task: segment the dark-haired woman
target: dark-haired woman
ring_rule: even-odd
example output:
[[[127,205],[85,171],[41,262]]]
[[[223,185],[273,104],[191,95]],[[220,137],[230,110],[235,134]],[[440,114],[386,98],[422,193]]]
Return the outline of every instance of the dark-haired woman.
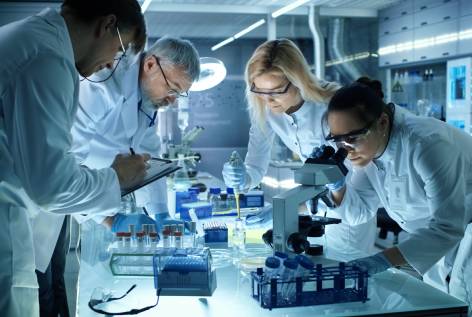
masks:
[[[394,247],[370,257],[359,259],[353,262],[374,274],[396,266],[409,265],[422,275],[427,282],[469,303],[472,299],[472,192],[472,137],[464,132],[433,118],[418,117],[392,104],[386,105],[375,90],[363,84],[356,83],[339,90],[330,101],[326,117],[330,132],[327,139],[348,150],[348,158],[354,167],[346,182],[346,187],[330,194],[337,206],[333,211],[346,222],[352,224],[362,223],[374,217],[378,208],[382,205],[391,217],[409,234],[409,238]]]

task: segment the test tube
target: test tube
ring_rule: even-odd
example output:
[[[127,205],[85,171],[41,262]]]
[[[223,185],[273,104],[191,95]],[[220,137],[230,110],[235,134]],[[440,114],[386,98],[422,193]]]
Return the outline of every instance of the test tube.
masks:
[[[143,232],[137,232],[136,235],[136,243],[138,250],[142,250],[144,249],[145,237],[145,233]]]
[[[150,232],[149,234],[150,246],[151,250],[155,250],[157,246],[158,240],[158,236],[157,232]]]
[[[171,246],[171,234],[172,234],[171,230],[166,228],[167,229],[164,229],[162,233],[163,247],[166,248],[170,248]]]
[[[133,224],[129,224],[128,228],[129,228],[128,230],[130,234],[131,247],[136,247],[136,231],[135,227],[137,227]]]
[[[174,242],[175,248],[183,248],[183,240],[182,233],[183,232],[177,231],[173,233],[174,237]]]

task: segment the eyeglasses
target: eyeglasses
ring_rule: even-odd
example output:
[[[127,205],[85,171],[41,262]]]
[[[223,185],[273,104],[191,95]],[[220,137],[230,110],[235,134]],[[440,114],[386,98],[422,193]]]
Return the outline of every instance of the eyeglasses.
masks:
[[[329,134],[326,138],[326,141],[333,141],[338,148],[343,147],[349,150],[353,150],[357,149],[368,136],[371,133],[373,124],[378,120],[374,120],[365,127],[361,129],[357,130],[341,135],[333,135]]]
[[[259,95],[264,95],[274,97],[280,96],[281,95],[287,93],[287,92],[291,85],[291,81],[290,83],[289,81],[285,88],[279,91],[264,91],[256,90],[255,84],[253,83],[252,83],[250,90],[252,93]]]
[[[171,88],[166,76],[165,75],[165,74],[157,56],[153,55],[156,60],[159,67],[161,71],[165,81],[167,85],[169,90],[167,91],[168,96],[177,98],[182,97],[188,97],[188,93],[187,91],[181,92]]]

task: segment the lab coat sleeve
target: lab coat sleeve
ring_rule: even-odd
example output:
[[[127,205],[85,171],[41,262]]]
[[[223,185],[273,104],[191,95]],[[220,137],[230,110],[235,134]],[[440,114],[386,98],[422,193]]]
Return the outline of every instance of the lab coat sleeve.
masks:
[[[14,166],[16,175],[21,179],[23,186],[30,197],[43,209],[50,212],[65,214],[77,212],[84,213],[93,213],[119,207],[120,191],[117,175],[112,169],[93,170],[79,166],[70,150],[71,144],[71,128],[76,108],[78,77],[74,66],[61,58],[48,55],[36,57],[31,62],[18,72],[16,78],[12,78],[11,88],[6,93],[4,100],[13,104],[9,120],[8,137],[11,152],[15,160]]]
[[[350,225],[357,225],[365,223],[369,221],[376,216],[377,211],[380,206],[380,200],[375,190],[371,184],[363,168],[355,169],[356,168],[350,170],[346,178],[346,189],[343,200],[340,205],[335,208],[329,208],[329,214],[333,217],[338,217],[342,219],[342,221]]]
[[[153,214],[160,213],[168,213],[167,202],[167,185],[166,178],[164,177],[136,191],[136,198],[138,206],[145,206],[148,211]],[[160,140],[157,134],[157,130],[155,126],[151,127],[148,127],[144,133],[144,136],[139,147],[139,152],[148,153],[153,157],[160,157]]]
[[[258,185],[267,172],[270,160],[271,150],[274,139],[275,133],[270,126],[266,122],[265,129],[261,129],[254,121],[249,130],[249,141],[247,154],[245,160],[246,169],[251,179],[251,184],[250,189]]]
[[[79,163],[84,163],[90,152],[90,143],[95,137],[97,129],[97,124],[105,119],[107,114],[107,109],[106,92],[103,86],[87,82],[80,83],[79,104],[71,131],[73,139],[71,150]]]
[[[441,140],[436,136],[422,140],[416,147],[413,156],[413,165],[416,172],[424,183],[424,188],[431,216],[428,226],[411,233],[408,239],[398,245],[400,251],[409,264],[415,268],[422,275],[438,261],[462,239],[467,225],[470,219],[468,208],[466,204],[466,181],[467,169],[470,169],[462,152],[471,150],[464,149]]]

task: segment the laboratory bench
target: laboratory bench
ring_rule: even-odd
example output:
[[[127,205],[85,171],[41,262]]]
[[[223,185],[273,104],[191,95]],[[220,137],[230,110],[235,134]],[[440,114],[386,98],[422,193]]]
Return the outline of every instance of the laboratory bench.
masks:
[[[352,302],[327,305],[286,308],[278,308],[271,310],[261,308],[258,302],[252,296],[250,271],[263,264],[264,258],[272,252],[269,248],[261,244],[249,244],[238,262],[233,259],[231,249],[220,248],[213,250],[213,262],[217,278],[217,287],[211,297],[185,296],[161,296],[157,306],[138,315],[142,316],[219,316],[286,316],[403,316],[467,316],[467,307],[465,303],[436,289],[409,275],[396,269],[392,269],[369,278],[367,302]],[[106,246],[110,233],[103,227],[90,220],[82,226],[82,248],[78,287],[77,316],[99,316],[88,307],[88,303],[95,288],[100,287],[114,291],[114,296],[122,296],[133,284],[137,284],[136,288],[122,300],[100,305],[102,309],[115,312],[152,305],[156,302],[156,292],[153,277],[117,277],[112,275],[109,266],[109,255],[106,251]],[[315,263],[336,265],[335,262],[322,257],[314,258]]]

